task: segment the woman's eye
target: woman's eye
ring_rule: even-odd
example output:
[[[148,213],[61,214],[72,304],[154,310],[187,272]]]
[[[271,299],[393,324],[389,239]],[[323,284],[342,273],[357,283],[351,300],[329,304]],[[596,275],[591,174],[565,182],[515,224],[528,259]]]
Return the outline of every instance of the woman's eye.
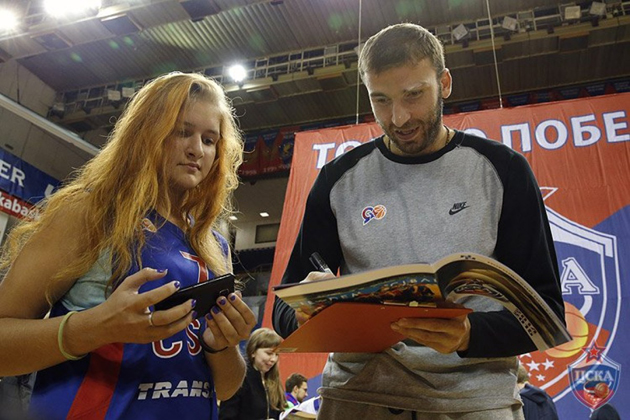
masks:
[[[209,145],[215,144],[217,140],[214,138],[208,137],[203,139],[204,144]]]

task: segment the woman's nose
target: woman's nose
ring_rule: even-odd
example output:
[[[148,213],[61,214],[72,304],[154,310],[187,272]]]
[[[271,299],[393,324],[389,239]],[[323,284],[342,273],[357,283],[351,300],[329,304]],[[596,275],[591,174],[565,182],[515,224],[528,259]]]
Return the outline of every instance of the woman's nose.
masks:
[[[188,155],[193,157],[198,158],[202,157],[204,153],[203,150],[203,142],[201,136],[194,135],[189,138],[187,149],[186,151]]]

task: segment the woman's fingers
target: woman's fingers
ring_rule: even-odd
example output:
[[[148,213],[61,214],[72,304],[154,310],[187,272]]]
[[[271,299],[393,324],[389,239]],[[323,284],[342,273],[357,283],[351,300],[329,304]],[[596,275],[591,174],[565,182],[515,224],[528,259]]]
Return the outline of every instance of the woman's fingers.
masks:
[[[124,279],[109,299],[112,306],[110,313],[117,313],[115,324],[116,335],[136,337],[125,342],[146,342],[157,341],[171,336],[187,327],[196,317],[194,300],[190,299],[183,303],[168,309],[160,310],[151,312],[151,308],[157,303],[174,294],[180,287],[179,281],[173,281],[142,293],[138,293],[139,289],[149,281],[156,280],[164,277],[167,272],[146,268]],[[208,330],[204,335],[206,343],[214,347],[236,346],[242,339],[247,339],[256,322],[256,316],[241,298],[240,293],[232,293],[228,296],[219,298],[209,314]]]
[[[180,287],[180,282],[176,280],[139,294],[139,290],[146,282],[162,279],[167,274],[166,270],[157,270],[150,268],[145,268],[123,279],[106,302],[105,315],[106,323],[102,325],[112,337],[112,342],[127,342],[144,343],[164,339],[179,331],[183,330],[193,319],[192,313],[194,302],[190,300],[166,310],[151,312],[151,307],[175,293]]]
[[[212,333],[216,341],[221,341],[221,337],[226,341],[225,345],[235,346],[242,340],[247,338],[256,323],[255,316],[249,307],[241,300],[239,296],[233,293],[226,298],[222,297],[217,300],[217,304],[206,317],[208,326]]]
[[[190,313],[193,319],[197,316],[194,311],[195,301],[191,299],[181,304],[168,309],[151,312],[150,320],[151,320],[154,327],[168,325],[187,317]]]
[[[146,267],[127,277],[118,285],[117,289],[128,290],[132,290],[136,291],[144,284],[149,281],[156,280],[163,277],[167,274],[168,270],[159,270],[152,268]]]
[[[249,337],[249,334],[256,324],[256,317],[251,309],[243,300],[240,296],[235,293],[231,293],[227,298],[233,306],[230,307],[224,306],[228,308],[228,319],[231,316],[236,319],[242,319],[244,322],[244,327],[247,331],[242,331],[246,334],[246,338]]]

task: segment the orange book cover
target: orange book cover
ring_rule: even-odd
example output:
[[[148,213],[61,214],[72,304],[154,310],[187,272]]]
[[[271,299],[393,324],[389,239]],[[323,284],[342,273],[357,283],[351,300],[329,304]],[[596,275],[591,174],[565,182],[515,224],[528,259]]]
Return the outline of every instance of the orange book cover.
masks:
[[[283,341],[278,347],[281,352],[350,352],[373,353],[383,351],[405,338],[391,329],[390,324],[402,318],[451,318],[469,313],[472,310],[465,308],[448,308],[382,304],[347,302],[339,302],[329,306],[310,319]]]

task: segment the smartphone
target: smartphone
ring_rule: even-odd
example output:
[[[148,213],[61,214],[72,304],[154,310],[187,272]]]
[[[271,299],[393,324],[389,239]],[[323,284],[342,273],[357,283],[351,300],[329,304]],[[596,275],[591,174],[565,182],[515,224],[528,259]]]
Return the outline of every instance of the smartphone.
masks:
[[[197,313],[197,318],[202,318],[207,314],[216,303],[217,299],[221,296],[227,297],[229,294],[234,292],[234,285],[235,277],[233,273],[229,273],[210,280],[192,285],[179,290],[172,295],[154,305],[155,310],[165,310],[183,303],[190,299],[196,299],[196,304],[194,309]]]

